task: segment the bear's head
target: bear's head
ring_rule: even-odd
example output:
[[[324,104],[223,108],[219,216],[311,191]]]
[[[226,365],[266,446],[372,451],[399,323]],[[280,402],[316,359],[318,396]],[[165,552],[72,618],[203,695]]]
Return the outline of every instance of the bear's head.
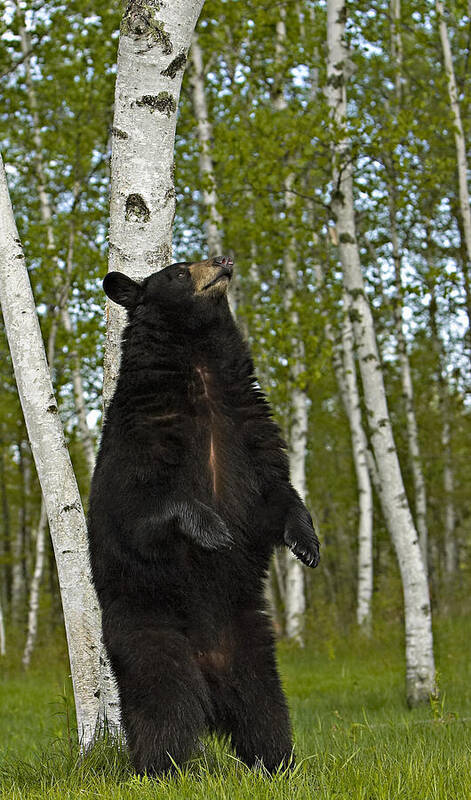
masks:
[[[178,320],[179,324],[187,324],[191,327],[198,322],[208,322],[217,315],[221,302],[227,306],[226,294],[233,270],[233,259],[223,256],[219,256],[205,261],[193,263],[183,262],[170,265],[139,282],[119,272],[111,272],[106,275],[103,282],[104,291],[111,300],[127,309],[130,321],[134,319],[152,322],[163,318],[167,320]]]

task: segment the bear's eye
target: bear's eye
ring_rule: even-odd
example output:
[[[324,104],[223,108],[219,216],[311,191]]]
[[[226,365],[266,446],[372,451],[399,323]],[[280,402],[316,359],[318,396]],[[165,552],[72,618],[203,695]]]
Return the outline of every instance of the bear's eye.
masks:
[[[181,279],[185,277],[186,273],[186,272],[182,270],[178,272],[177,275],[178,278]]]

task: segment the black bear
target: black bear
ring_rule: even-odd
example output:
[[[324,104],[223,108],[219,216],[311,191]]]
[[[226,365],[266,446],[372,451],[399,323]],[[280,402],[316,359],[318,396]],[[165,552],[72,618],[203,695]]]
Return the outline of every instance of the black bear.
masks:
[[[290,482],[286,449],[267,402],[256,381],[250,353],[230,313],[226,293],[234,266],[230,258],[218,257],[200,263],[175,263],[139,283],[113,271],[103,281],[107,296],[128,310],[128,323],[123,334],[120,372],[114,396],[107,413],[91,489],[88,524],[92,573],[102,612],[104,640],[118,684],[124,729],[135,770],[159,775],[188,759],[205,730],[228,736],[239,758],[251,766],[261,762],[270,772],[291,761],[292,741],[289,716],[276,665],[273,636],[264,601],[264,583],[273,547],[286,544],[305,565],[317,566],[319,546],[308,511]]]

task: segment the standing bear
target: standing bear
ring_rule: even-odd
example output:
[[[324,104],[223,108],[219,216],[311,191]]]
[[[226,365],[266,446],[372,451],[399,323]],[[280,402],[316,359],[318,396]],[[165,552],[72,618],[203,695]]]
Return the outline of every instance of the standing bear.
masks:
[[[219,257],[198,263],[175,263],[139,283],[115,271],[103,280],[107,297],[128,309],[128,323],[123,334],[120,372],[116,391],[108,409],[91,490],[88,524],[92,574],[102,611],[104,641],[119,688],[123,724],[134,767],[139,773],[161,774],[190,757],[202,735],[208,730],[229,737],[238,757],[251,766],[261,762],[270,772],[291,761],[292,740],[289,716],[276,665],[273,635],[264,600],[264,583],[274,547],[286,544],[303,563],[314,568],[318,562],[319,545],[308,511],[291,484],[285,445],[256,379],[250,353],[232,317],[226,295],[234,266],[230,258]]]

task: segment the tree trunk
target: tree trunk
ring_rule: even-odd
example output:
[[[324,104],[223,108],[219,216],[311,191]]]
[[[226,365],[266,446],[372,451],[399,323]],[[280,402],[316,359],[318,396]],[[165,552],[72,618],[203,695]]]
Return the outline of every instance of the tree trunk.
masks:
[[[20,398],[32,451],[46,506],[57,564],[75,698],[79,736],[83,747],[89,746],[95,732],[98,709],[96,694],[98,683],[98,648],[100,624],[99,610],[90,575],[86,526],[79,493],[66,445],[52,386],[31,288],[22,250],[12,211],[3,163],[0,159],[0,292],[5,328],[9,344]]]
[[[354,351],[354,341],[352,323],[350,317],[351,309],[350,296],[344,291],[344,312],[342,336],[343,361],[347,401],[347,413],[350,424],[353,455],[359,496],[358,563],[357,609],[357,623],[367,634],[371,633],[372,616],[373,572],[373,498],[367,458],[368,444],[362,421],[360,397],[358,389]]]
[[[215,170],[211,152],[213,133],[206,102],[203,59],[203,55],[197,34],[195,32],[190,52],[191,66],[190,78],[193,107],[197,123],[199,143],[199,167],[204,209],[206,213],[205,220],[206,239],[208,247],[208,257],[215,256],[223,253],[223,220],[218,208]],[[237,277],[236,274],[229,284],[228,297],[231,310],[234,314],[237,306],[236,300],[237,294]]]
[[[129,0],[123,16],[119,40],[114,119],[112,132],[111,187],[109,245],[109,269],[119,271],[139,280],[172,262],[172,228],[175,210],[174,167],[174,146],[177,111],[183,75],[195,26],[204,0],[177,0],[165,4],[152,0]],[[125,320],[124,308],[107,302],[107,338],[105,347],[103,400],[105,410],[113,394],[119,371],[121,333]]]
[[[308,427],[307,398],[302,383],[305,366],[304,342],[296,335],[299,330],[299,317],[295,305],[296,275],[296,242],[292,237],[284,251],[283,258],[286,282],[285,304],[293,334],[291,341],[292,350],[289,356],[290,389],[291,393],[290,422],[288,437],[291,481],[304,503],[306,499],[306,480],[305,469]],[[303,566],[289,549],[286,553],[286,574],[285,605],[286,635],[302,644],[302,632],[303,618],[306,607]],[[280,17],[276,26],[276,61],[280,63],[285,45],[286,36],[285,11],[280,5]],[[286,215],[289,219],[294,202],[292,191],[293,176],[289,173],[284,180],[284,194]],[[276,82],[273,103],[275,110],[281,114],[287,109],[287,101],[284,95],[282,83]]]
[[[389,209],[391,236],[395,276],[395,300],[394,304],[395,326],[399,354],[402,390],[405,407],[408,448],[414,487],[415,509],[415,515],[423,562],[426,572],[428,571],[428,538],[426,486],[422,466],[417,423],[415,414],[413,385],[404,327],[403,312],[403,291],[401,271],[401,257],[397,229],[395,185],[389,185]]]
[[[343,297],[344,309],[342,331],[342,345],[341,350],[336,340],[331,324],[326,317],[325,324],[326,335],[332,346],[332,361],[341,399],[349,422],[355,471],[357,480],[359,517],[358,524],[358,571],[357,594],[357,623],[367,635],[371,635],[373,580],[373,496],[368,459],[369,448],[363,425],[355,362],[353,332],[350,316],[349,297],[345,291]],[[318,286],[321,290],[324,280],[321,266],[317,264],[314,268]]]
[[[39,592],[41,580],[43,572],[45,548],[45,535],[47,524],[47,516],[44,500],[42,500],[41,505],[40,518],[36,535],[36,554],[34,571],[31,582],[30,589],[27,637],[22,659],[22,665],[26,670],[29,666],[37,634],[37,624],[39,605]]]
[[[114,117],[112,133],[111,184],[109,245],[109,271],[121,271],[134,279],[141,279],[169,264],[172,256],[172,229],[175,210],[174,165],[174,147],[177,111],[183,75],[193,34],[204,0],[175,0],[171,3],[161,3],[156,0],[128,0],[121,24],[118,54]],[[114,392],[119,372],[122,331],[126,320],[124,308],[106,301],[107,330],[104,358],[103,406],[105,413]],[[118,732],[120,725],[120,709],[116,683],[102,647],[100,682],[100,719],[104,720],[112,733]]]
[[[53,214],[50,201],[46,188],[46,179],[42,155],[43,147],[40,121],[36,94],[32,78],[30,61],[32,53],[31,39],[25,27],[23,17],[19,5],[15,3],[16,13],[19,18],[19,29],[22,53],[25,58],[26,81],[27,93],[33,121],[33,139],[35,147],[34,161],[38,180],[38,192],[40,204],[40,214],[46,230],[47,240],[47,248],[54,266],[57,278],[61,273],[52,221]],[[75,405],[82,442],[90,475],[93,471],[95,459],[93,441],[87,421],[83,387],[79,361],[75,348],[72,347],[71,360]],[[65,285],[57,287],[57,306],[65,329],[69,335],[69,341],[72,341],[72,325],[69,312],[66,306],[71,274],[73,253],[74,229],[72,224],[69,239],[69,244],[67,256]]]
[[[437,381],[442,423],[441,440],[442,444],[443,464],[444,512],[444,539],[445,567],[445,582],[449,591],[453,588],[453,583],[458,567],[458,548],[456,538],[456,514],[454,500],[454,482],[453,459],[451,445],[450,402],[448,385],[444,374],[443,365],[444,359],[443,346],[438,327],[437,316],[437,299],[433,285],[430,289],[431,299],[429,305],[430,327],[433,345],[437,363]]]
[[[198,37],[195,33],[193,39],[190,54],[192,69],[190,75],[190,81],[192,88],[192,97],[194,113],[197,121],[199,144],[199,159],[203,201],[206,212],[205,226],[208,249],[208,257],[215,256],[222,253],[222,218],[218,208],[218,203],[214,165],[211,156],[211,142],[213,137],[212,126],[210,122],[206,102],[202,51]]]
[[[390,420],[371,310],[365,290],[356,237],[353,198],[353,175],[351,159],[350,142],[345,132],[346,108],[345,66],[347,61],[347,52],[344,40],[346,13],[345,0],[328,0],[328,68],[327,91],[333,135],[333,195],[332,206],[338,230],[339,252],[343,270],[345,288],[351,303],[351,315],[374,453],[381,485],[380,499],[388,528],[394,544],[399,563],[404,595],[406,638],[406,679],[407,699],[411,706],[426,701],[435,690],[435,676],[429,592],[417,534],[407,501]]]
[[[436,0],[436,7],[445,68],[447,74],[449,99],[453,120],[453,126],[455,141],[459,187],[459,193],[460,207],[467,252],[467,263],[471,265],[471,210],[467,179],[468,169],[466,151],[466,142],[463,128],[451,50],[445,16],[444,4],[442,0]]]

